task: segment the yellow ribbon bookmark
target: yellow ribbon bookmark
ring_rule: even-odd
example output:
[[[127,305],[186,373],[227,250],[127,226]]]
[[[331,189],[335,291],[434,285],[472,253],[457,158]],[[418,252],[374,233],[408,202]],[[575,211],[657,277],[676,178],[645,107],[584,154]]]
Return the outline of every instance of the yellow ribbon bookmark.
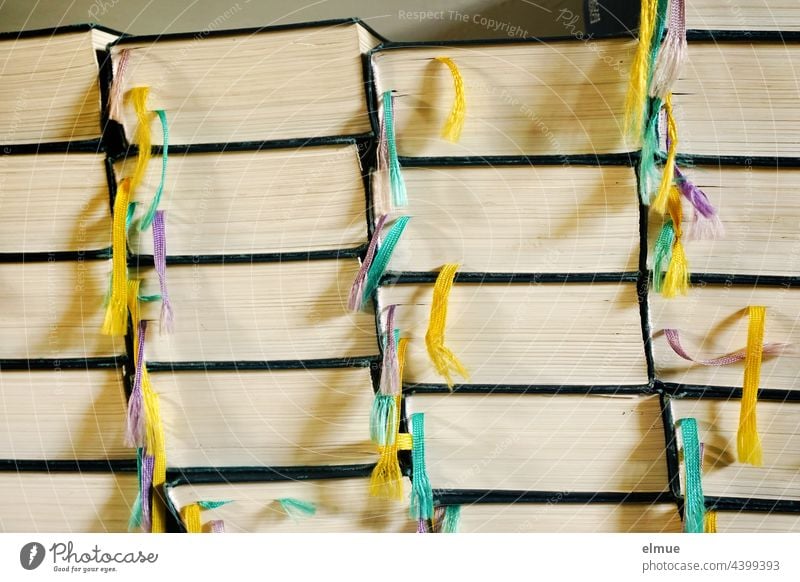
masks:
[[[426,345],[431,360],[438,373],[446,380],[448,386],[452,388],[454,383],[451,372],[456,372],[463,378],[468,378],[468,372],[461,363],[453,352],[445,346],[445,332],[449,297],[459,264],[446,264],[441,269],[434,286],[429,326],[426,335]]]
[[[748,310],[749,320],[744,373],[743,393],[741,403],[739,426],[737,436],[738,461],[756,466],[761,466],[763,461],[762,448],[757,426],[756,413],[757,398],[760,381],[760,375],[763,352],[763,345],[765,330],[765,320],[766,308],[762,306],[749,306]]]
[[[457,66],[450,58],[444,57],[437,57],[435,60],[446,65],[449,69],[453,78],[455,95],[451,110],[442,130],[442,137],[452,142],[458,142],[460,138],[465,120],[466,106],[465,92],[463,79]]]

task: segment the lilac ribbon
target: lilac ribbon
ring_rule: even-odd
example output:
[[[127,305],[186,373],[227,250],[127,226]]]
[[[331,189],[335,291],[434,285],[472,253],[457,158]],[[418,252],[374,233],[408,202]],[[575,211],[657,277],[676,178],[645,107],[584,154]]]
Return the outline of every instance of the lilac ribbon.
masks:
[[[137,347],[135,373],[133,379],[133,384],[128,404],[125,435],[125,445],[132,447],[138,447],[142,445],[144,437],[144,411],[142,387],[142,377],[144,365],[144,351],[147,323],[145,319],[138,322],[137,331],[138,345]]]
[[[142,515],[142,529],[146,532],[150,532],[152,528],[151,509],[150,503],[151,499],[150,493],[153,481],[154,466],[155,458],[151,455],[145,455],[142,460],[142,470],[140,486],[141,493]]]
[[[159,209],[155,214],[153,222],[154,260],[155,269],[158,276],[162,302],[160,318],[160,333],[166,332],[171,333],[174,328],[174,315],[167,288],[166,271],[166,241],[164,211]]]
[[[716,215],[717,211],[708,199],[706,194],[689,180],[680,170],[676,164],[675,169],[675,182],[681,193],[702,216],[706,218],[711,218]]]
[[[360,311],[362,303],[363,288],[368,272],[376,253],[380,234],[388,218],[388,214],[383,214],[378,218],[364,259],[351,288],[348,299],[348,308],[352,311]]]
[[[679,331],[675,329],[664,329],[663,332],[671,349],[680,357],[691,362],[705,366],[724,366],[745,360],[746,355],[746,349],[742,349],[718,358],[703,360],[694,359],[685,351],[681,344]],[[763,347],[763,356],[780,354],[789,344],[781,343],[765,343]]]
[[[386,344],[384,350],[380,388],[381,394],[394,396],[398,395],[400,391],[399,380],[399,369],[397,354],[398,349],[394,331],[395,327],[395,317],[397,305],[390,305],[387,309],[386,338]]]

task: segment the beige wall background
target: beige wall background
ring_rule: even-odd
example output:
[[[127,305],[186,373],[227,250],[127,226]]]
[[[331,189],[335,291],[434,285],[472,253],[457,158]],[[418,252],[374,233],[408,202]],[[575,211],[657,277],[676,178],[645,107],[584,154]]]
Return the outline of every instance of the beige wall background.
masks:
[[[404,0],[400,1],[386,0],[193,0],[0,0],[0,32],[31,30],[78,23],[96,22],[117,30],[134,34],[153,34],[254,27],[358,16],[391,40],[436,40],[482,38],[504,38],[516,36],[544,36],[564,34],[564,15],[560,10],[569,10],[582,21],[582,0]],[[582,30],[582,23],[575,27]]]

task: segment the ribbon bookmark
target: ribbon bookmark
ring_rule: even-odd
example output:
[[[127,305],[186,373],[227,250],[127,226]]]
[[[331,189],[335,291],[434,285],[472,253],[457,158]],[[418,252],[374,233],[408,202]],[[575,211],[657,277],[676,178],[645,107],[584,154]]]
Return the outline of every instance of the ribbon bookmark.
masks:
[[[140,230],[146,230],[152,223],[161,200],[165,184],[168,160],[168,153],[169,135],[166,114],[164,110],[156,110],[155,112],[159,118],[162,128],[162,165],[160,181],[152,201],[141,222]]]
[[[115,336],[124,336],[127,330],[127,314],[126,310],[128,299],[126,223],[131,183],[130,179],[124,178],[120,184],[116,194],[113,210],[112,255],[112,283],[111,294],[108,302],[102,329],[104,334]]]
[[[396,142],[394,122],[394,97],[392,91],[386,91],[383,95],[383,112],[386,141],[387,155],[388,153],[389,174],[392,196],[392,202],[395,207],[404,207],[408,205],[407,193],[405,183],[403,179],[399,160]]]
[[[363,287],[361,302],[362,305],[369,301],[373,293],[377,288],[391,258],[391,256],[403,233],[411,216],[401,216],[394,223],[387,234],[377,252],[372,263],[369,268]]]
[[[688,56],[688,50],[686,34],[685,11],[684,0],[669,0],[669,15],[668,28],[665,40],[659,51],[653,72],[650,87],[650,94],[663,98],[670,93],[675,82],[678,78],[680,71]]]
[[[351,287],[348,299],[348,308],[352,311],[360,311],[362,307],[362,302],[364,295],[364,287],[367,277],[368,272],[371,266],[375,256],[381,231],[382,231],[388,219],[388,214],[382,214],[377,221],[363,261]]]
[[[680,338],[680,331],[676,329],[663,329],[664,335],[667,340],[669,347],[681,358],[703,366],[724,366],[743,361],[746,357],[747,349],[745,348],[717,358],[709,359],[696,359],[689,354],[682,345]],[[764,343],[762,349],[763,356],[771,356],[780,354],[791,344],[779,343]]]
[[[455,95],[451,110],[445,123],[442,130],[442,137],[454,143],[460,140],[461,135],[465,119],[466,107],[466,103],[463,78],[457,66],[450,58],[444,57],[437,57],[435,60],[446,65],[450,71],[453,79]]]
[[[111,86],[109,93],[109,119],[122,123],[121,110],[123,97],[122,86],[129,59],[130,49],[122,49],[119,53],[116,70],[113,75]]]
[[[164,210],[159,210],[155,212],[153,224],[154,258],[154,265],[158,276],[162,303],[160,317],[160,333],[172,333],[174,330],[174,315],[167,288],[166,271],[166,238]]]
[[[683,418],[678,423],[682,435],[683,451],[683,458],[685,473],[684,518],[684,533],[704,533],[705,500],[702,487],[701,451],[696,418]]]
[[[412,489],[410,503],[410,509],[411,517],[421,522],[433,519],[433,495],[426,468],[425,451],[424,413],[416,413],[411,415],[412,436],[413,440],[412,457]]]
[[[394,416],[388,428],[394,429],[393,437],[386,437],[386,444],[379,447],[380,455],[378,462],[372,472],[370,480],[370,496],[400,501],[403,494],[401,469],[399,464],[398,455],[398,450],[410,450],[412,446],[411,434],[399,434],[402,395],[398,394],[394,398],[392,409]],[[397,343],[397,352],[399,384],[402,385],[402,380],[408,342],[408,338],[400,338]]]
[[[145,176],[151,155],[152,140],[151,135],[150,121],[152,112],[147,109],[147,101],[149,94],[150,88],[146,86],[136,87],[131,90],[131,99],[133,103],[138,122],[135,134],[138,152],[135,169],[131,181],[131,192],[135,192],[143,180]]]
[[[445,346],[445,333],[449,298],[456,273],[459,268],[459,264],[446,264],[442,268],[434,285],[429,324],[425,339],[429,356],[436,370],[446,381],[448,387],[452,388],[454,384],[452,377],[452,371],[458,374],[463,378],[468,378],[468,372],[453,352]]]
[[[762,446],[757,427],[756,410],[763,350],[763,342],[765,331],[765,322],[766,308],[762,306],[749,306],[748,311],[749,319],[742,398],[741,403],[739,427],[737,434],[737,449],[739,461],[756,466],[761,466],[763,462]]]
[[[658,0],[641,0],[638,43],[632,64],[625,104],[624,130],[627,135],[639,138],[642,132],[651,66],[651,53],[656,50],[660,39],[654,39],[658,10]]]

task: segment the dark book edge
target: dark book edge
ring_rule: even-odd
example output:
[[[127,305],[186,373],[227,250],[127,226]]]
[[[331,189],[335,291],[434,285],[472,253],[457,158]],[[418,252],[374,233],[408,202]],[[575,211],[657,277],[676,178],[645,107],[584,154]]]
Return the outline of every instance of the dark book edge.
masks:
[[[541,165],[564,166],[614,166],[635,167],[639,160],[640,152],[635,151],[620,153],[592,154],[558,154],[536,155],[499,155],[477,156],[425,156],[415,157],[399,156],[399,160],[401,167],[475,166],[534,166]]]
[[[722,400],[741,399],[743,391],[742,387],[711,386],[664,382],[656,380],[657,388],[672,399],[711,399]],[[759,388],[757,396],[759,400],[785,403],[800,402],[800,390],[792,390],[768,388]]]
[[[687,40],[691,42],[711,41],[716,42],[767,42],[771,41],[778,42],[795,42],[800,40],[800,31],[749,30],[725,30],[703,29],[687,29],[686,34]]]
[[[25,144],[8,144],[4,145],[0,144],[0,151],[4,155],[38,154],[55,153],[105,153],[101,136],[95,139],[85,140],[35,143]]]
[[[451,389],[444,383],[404,383],[402,388],[404,396],[410,396],[416,394],[501,394],[560,395],[641,395],[656,394],[655,389],[649,385],[618,385],[614,384],[604,385],[600,384],[588,385],[558,385],[538,384],[526,385],[504,384],[455,384]]]
[[[674,503],[672,495],[667,492],[586,492],[564,491],[513,491],[454,489],[439,489],[433,488],[434,505],[510,504],[536,504],[549,505],[553,504],[624,503],[638,503],[642,504],[665,503]]]
[[[358,258],[366,248],[366,243],[356,247],[347,249],[338,249],[298,252],[285,252],[269,253],[214,255],[167,255],[166,260],[166,265],[213,264],[273,263],[301,261],[336,260]],[[155,265],[153,255],[128,255],[128,267],[146,267]]]
[[[27,263],[31,262],[90,261],[109,260],[112,255],[112,251],[111,247],[100,249],[91,249],[72,251],[66,251],[46,252],[42,251],[30,252],[0,253],[0,263]]]
[[[455,283],[468,284],[500,284],[504,283],[517,284],[540,284],[587,283],[637,283],[639,279],[639,272],[618,272],[580,273],[503,273],[469,272],[459,271],[455,277]],[[387,271],[381,279],[380,285],[425,284],[434,284],[438,275],[438,272],[399,272]]]
[[[533,44],[547,45],[553,43],[562,43],[566,42],[581,43],[597,41],[618,40],[629,40],[633,37],[631,33],[620,31],[606,32],[595,32],[591,38],[587,38],[588,33],[562,34],[551,36],[542,36],[475,39],[463,39],[416,41],[388,41],[380,45],[368,53],[370,55],[392,50],[436,47],[451,48],[478,46]]]
[[[800,167],[800,157],[769,156],[727,155],[707,155],[678,153],[676,157],[676,163],[682,167],[691,168],[695,166],[740,167],[789,168],[796,168]]]
[[[669,489],[673,497],[679,504],[679,510],[683,498],[680,491],[680,466],[675,423],[670,404],[670,397],[662,393],[660,399],[663,427],[665,439],[665,454],[667,466],[668,482]]]
[[[128,460],[31,460],[9,459],[0,459],[0,474],[12,472],[47,472],[60,473],[83,472],[126,472],[137,472],[137,462],[135,458]]]
[[[0,359],[0,371],[11,370],[51,370],[55,371],[64,370],[97,369],[124,368],[128,362],[128,358],[126,354],[122,354],[118,356],[89,358],[64,358],[60,359],[46,358],[16,359]]]
[[[292,370],[338,368],[368,368],[374,366],[379,359],[379,355],[344,358],[335,358],[292,360],[238,361],[197,361],[175,362],[145,361],[149,373],[192,371],[217,371]]]
[[[284,149],[289,150],[311,147],[320,147],[336,145],[354,145],[359,149],[361,142],[372,140],[373,136],[369,134],[355,134],[331,136],[290,138],[277,140],[247,141],[241,142],[179,144],[169,145],[167,149],[169,154],[176,155],[211,153],[240,152],[247,152]],[[129,157],[134,157],[138,155],[139,149],[137,145],[128,143],[123,135],[121,146],[114,149],[110,156],[112,164]],[[160,156],[163,152],[163,146],[155,145],[151,147],[151,156]],[[118,123],[114,122],[117,127],[121,128]]]
[[[80,32],[88,32],[92,30],[96,30],[116,35],[121,37],[126,36],[126,34],[97,23],[91,22],[82,23],[67,25],[63,25],[47,28],[31,30],[0,32],[0,40],[12,40],[24,38],[52,36]]]

